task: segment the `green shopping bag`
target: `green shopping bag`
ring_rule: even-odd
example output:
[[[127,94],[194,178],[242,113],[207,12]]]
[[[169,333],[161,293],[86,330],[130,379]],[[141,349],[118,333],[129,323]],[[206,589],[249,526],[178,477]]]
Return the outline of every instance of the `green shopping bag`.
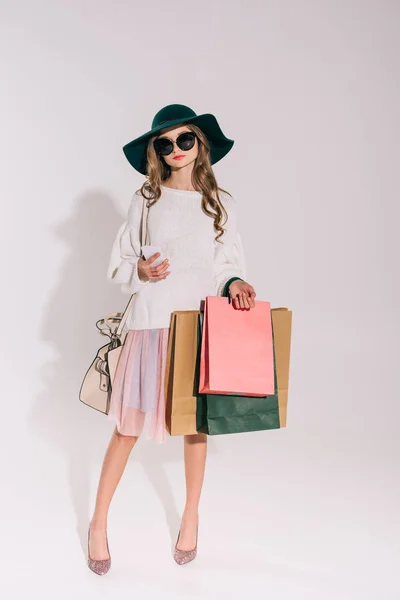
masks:
[[[201,312],[198,317],[198,346],[196,366],[196,378],[195,387],[197,400],[196,405],[196,431],[210,435],[246,432],[280,428],[279,409],[277,390],[277,382],[275,358],[274,350],[274,366],[275,394],[263,397],[255,397],[239,395],[228,395],[202,394],[198,392],[201,344],[203,320],[203,316]]]

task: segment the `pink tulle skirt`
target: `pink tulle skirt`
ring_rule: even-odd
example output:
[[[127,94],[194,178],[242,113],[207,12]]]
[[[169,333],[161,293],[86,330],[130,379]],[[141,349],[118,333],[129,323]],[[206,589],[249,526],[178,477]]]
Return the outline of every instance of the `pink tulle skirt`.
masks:
[[[118,363],[112,389],[108,418],[116,422],[117,430],[124,435],[138,436],[142,434],[146,437],[159,443],[166,440],[164,381],[169,332],[169,327],[160,329],[128,330]]]

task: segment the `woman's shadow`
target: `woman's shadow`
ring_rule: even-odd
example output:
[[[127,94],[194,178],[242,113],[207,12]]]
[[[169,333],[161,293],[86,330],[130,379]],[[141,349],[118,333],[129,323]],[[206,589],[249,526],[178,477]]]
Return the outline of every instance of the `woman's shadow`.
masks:
[[[99,347],[108,341],[96,329],[95,322],[109,313],[124,310],[130,296],[121,293],[120,288],[107,281],[106,273],[112,244],[118,228],[124,219],[116,210],[111,197],[104,192],[93,190],[86,193],[78,199],[75,211],[69,219],[53,228],[55,235],[67,245],[69,253],[60,271],[57,285],[44,308],[44,315],[40,332],[41,339],[55,347],[56,359],[42,366],[43,389],[36,398],[28,421],[34,432],[48,443],[53,451],[60,453],[67,458],[69,483],[72,501],[76,515],[77,530],[83,551],[86,547],[87,529],[93,507],[89,506],[91,473],[105,453],[113,428],[106,416],[80,402],[79,393],[82,380]],[[166,477],[164,463],[170,461],[182,461],[183,451],[182,440],[172,439],[161,445],[151,442],[141,445],[141,439],[132,451],[131,460],[138,461],[143,467],[163,506],[171,536],[171,545],[175,537],[180,519],[170,484]]]

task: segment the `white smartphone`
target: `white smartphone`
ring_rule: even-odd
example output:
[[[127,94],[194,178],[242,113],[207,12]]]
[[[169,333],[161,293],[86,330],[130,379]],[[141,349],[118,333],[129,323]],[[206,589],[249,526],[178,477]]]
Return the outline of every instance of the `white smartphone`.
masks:
[[[157,266],[161,264],[164,260],[164,257],[161,248],[157,246],[147,245],[145,245],[141,247],[142,254],[145,260],[148,260],[150,257],[159,252],[160,256],[152,263],[152,266]]]

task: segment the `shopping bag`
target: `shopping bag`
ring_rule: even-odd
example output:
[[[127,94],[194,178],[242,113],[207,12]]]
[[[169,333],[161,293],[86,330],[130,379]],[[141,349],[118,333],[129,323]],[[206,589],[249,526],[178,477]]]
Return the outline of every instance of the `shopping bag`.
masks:
[[[246,432],[263,430],[276,429],[280,428],[279,411],[279,405],[277,391],[277,377],[273,352],[274,380],[273,394],[262,397],[231,394],[211,394],[197,393],[196,416],[196,423],[197,431],[211,435]],[[198,342],[199,348],[202,338],[202,315],[199,314]]]
[[[215,296],[206,296],[204,311],[204,326],[202,338],[199,389],[199,393],[237,395],[266,396],[274,393],[274,376],[272,330],[270,303],[265,301],[255,301],[255,307],[248,310],[238,310],[227,298]]]
[[[273,330],[274,348],[276,364],[276,370],[278,390],[279,411],[280,421],[280,427],[286,427],[287,417],[287,408],[289,380],[290,356],[291,335],[292,321],[292,312],[285,308],[273,308],[271,312]]]
[[[211,435],[250,432],[280,428],[278,395],[271,395],[265,397],[201,394],[197,397],[197,431]]]
[[[195,371],[198,352],[198,310],[189,310],[187,311],[174,311],[171,316],[171,320],[167,354],[164,385],[165,389],[166,415],[166,427],[171,436],[177,435],[196,434],[196,408]]]

